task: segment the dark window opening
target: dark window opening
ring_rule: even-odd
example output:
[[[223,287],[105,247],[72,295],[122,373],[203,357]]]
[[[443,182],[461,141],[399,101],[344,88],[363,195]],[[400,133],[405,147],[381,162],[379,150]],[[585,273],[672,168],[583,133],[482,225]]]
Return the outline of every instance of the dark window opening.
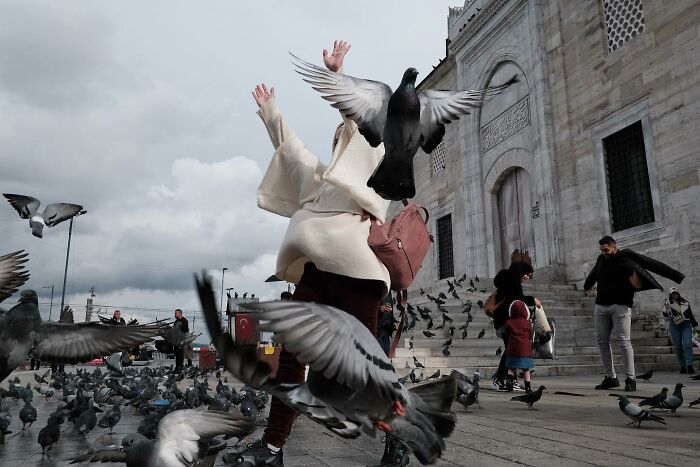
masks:
[[[437,220],[437,236],[438,258],[438,267],[439,279],[449,278],[454,276],[453,247],[451,213],[438,219]]]

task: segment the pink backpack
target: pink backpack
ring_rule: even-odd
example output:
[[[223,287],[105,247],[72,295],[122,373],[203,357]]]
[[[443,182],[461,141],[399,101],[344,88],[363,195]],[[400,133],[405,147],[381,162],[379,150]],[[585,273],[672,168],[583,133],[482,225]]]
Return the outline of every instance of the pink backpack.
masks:
[[[425,208],[403,200],[404,207],[398,215],[383,224],[373,220],[368,239],[368,243],[370,247],[387,268],[390,274],[392,290],[404,291],[412,284],[429,249],[430,245],[434,240],[427,227],[430,212]],[[425,220],[421,217],[420,210],[425,211]]]

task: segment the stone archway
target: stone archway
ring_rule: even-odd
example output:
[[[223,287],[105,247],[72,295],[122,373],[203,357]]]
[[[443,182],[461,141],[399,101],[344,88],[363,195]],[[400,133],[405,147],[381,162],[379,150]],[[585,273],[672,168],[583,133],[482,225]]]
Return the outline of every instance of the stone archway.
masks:
[[[534,227],[532,222],[531,209],[533,194],[532,180],[528,172],[524,168],[516,167],[508,171],[500,184],[496,195],[498,214],[498,229],[500,236],[500,268],[507,268],[510,263],[510,254],[516,249],[523,251],[528,251],[531,257],[535,257]]]

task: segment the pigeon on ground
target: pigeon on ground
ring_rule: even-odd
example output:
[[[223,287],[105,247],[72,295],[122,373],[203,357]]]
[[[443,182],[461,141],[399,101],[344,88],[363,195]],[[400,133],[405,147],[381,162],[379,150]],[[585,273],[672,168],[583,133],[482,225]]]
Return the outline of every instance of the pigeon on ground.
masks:
[[[700,405],[700,397],[695,400],[690,402],[689,405],[689,407],[694,407],[696,405]]]
[[[426,295],[424,294],[426,293],[424,289],[420,288],[419,292],[421,296],[422,295]]]
[[[468,327],[464,327],[463,332],[462,330],[461,338],[463,339],[467,338],[468,332]]]
[[[683,402],[682,388],[685,387],[682,383],[677,383],[674,390],[673,395],[669,396],[658,405],[658,408],[669,409],[674,416],[677,416],[676,411],[682,404]]]
[[[5,435],[12,433],[8,429],[12,421],[12,416],[7,409],[2,407],[3,398],[0,398],[0,444],[3,444]]]
[[[526,393],[521,395],[515,396],[510,399],[513,401],[518,401],[526,403],[530,409],[533,409],[533,404],[540,400],[543,392],[546,389],[545,386],[541,386],[535,391]]]
[[[621,411],[633,421],[629,425],[637,424],[637,428],[641,426],[642,421],[654,421],[666,425],[664,419],[643,409],[639,406],[629,401],[627,397],[623,394],[610,394],[610,396],[617,397],[619,400],[619,406]]]
[[[138,434],[129,434],[123,437],[121,449],[90,451],[73,459],[71,463],[88,462],[125,462],[127,467],[189,467],[206,456],[210,440],[218,435],[223,435],[241,437],[253,431],[254,425],[250,419],[228,413],[185,409],[172,412],[161,419],[158,425],[156,438],[152,440]]]
[[[412,350],[414,346],[414,337],[412,336],[409,340],[409,350]]]
[[[475,404],[478,404],[479,386],[479,372],[475,373],[473,379],[471,380],[465,375],[453,369],[452,374],[455,378],[457,383],[457,395],[456,400],[466,408]]]
[[[445,357],[449,357],[451,354],[449,347],[444,347],[442,351],[443,356]]]
[[[471,311],[473,307],[471,301],[467,301],[462,311],[462,313],[467,313],[468,315]]]
[[[428,380],[432,379],[436,379],[440,377],[440,369],[438,369],[438,370],[427,378]]]
[[[27,254],[22,249],[11,253],[0,256],[0,303],[16,292],[29,278],[29,274],[24,268],[23,264],[28,261]],[[0,313],[2,312],[0,308]]]
[[[637,375],[636,378],[638,380],[643,380],[647,382],[652,378],[653,374],[653,369],[650,370],[640,375]]]
[[[445,133],[445,125],[478,108],[488,99],[498,94],[518,80],[514,77],[502,85],[475,91],[451,91],[423,90],[419,94],[414,86],[418,72],[415,68],[408,68],[404,73],[400,84],[394,93],[389,86],[381,82],[355,78],[328,70],[302,60],[292,54],[296,71],[317,91],[346,117],[357,123],[359,131],[371,146],[378,147],[383,141],[385,155],[367,183],[383,198],[396,201],[416,196],[413,174],[413,159],[420,146],[426,153],[432,152],[442,140]]]
[[[413,355],[413,360],[415,368],[422,369],[426,367],[414,356]]]
[[[105,413],[99,421],[98,426],[102,428],[108,429],[111,434],[114,427],[121,419],[120,401],[114,403],[112,408]]]
[[[424,330],[423,333],[426,337],[431,338],[436,336],[437,334],[434,333],[430,331],[426,330]]]
[[[496,351],[495,355],[498,356],[500,356],[502,353],[502,349],[500,345]]]
[[[455,417],[450,408],[456,389],[454,378],[444,378],[415,385],[410,388],[400,384],[389,359],[379,345],[378,341],[362,323],[349,314],[332,307],[313,303],[286,301],[265,302],[245,305],[262,331],[273,331],[275,340],[281,344],[301,363],[310,365],[307,381],[299,384],[280,384],[271,377],[271,369],[265,362],[258,360],[255,349],[235,344],[230,335],[221,329],[216,299],[209,278],[197,279],[197,286],[207,327],[228,371],[245,384],[268,393],[341,437],[356,438],[363,432],[375,437],[377,429],[387,432],[413,452],[421,463],[434,463],[445,449],[444,438],[454,430]]]
[[[139,345],[161,333],[164,327],[160,325],[138,326],[111,326],[93,322],[72,324],[44,322],[40,316],[37,294],[32,290],[23,290],[18,304],[0,315],[0,381],[2,381],[29,356],[44,362],[57,362],[74,363],[86,361]]]
[[[52,227],[75,216],[83,210],[83,206],[75,204],[65,203],[55,203],[47,205],[42,213],[37,212],[40,206],[40,201],[35,198],[29,196],[14,194],[2,194],[18,213],[22,219],[28,219],[32,232],[35,237],[42,238],[44,226]]]
[[[447,296],[443,293],[445,292],[441,292],[438,294],[438,298],[445,300],[447,300]]]
[[[668,388],[663,387],[660,393],[651,397],[648,397],[639,402],[639,406],[647,406],[658,407],[660,403],[664,401],[668,396]]]
[[[484,308],[484,304],[482,300],[478,300],[477,303],[478,306],[483,309]]]
[[[48,418],[47,425],[40,430],[37,441],[42,446],[42,456],[45,455],[60,438],[61,433],[60,428],[61,419],[52,414]]]
[[[19,413],[19,417],[23,424],[22,432],[23,431],[30,427],[37,419],[37,412],[36,408],[31,405],[29,398],[25,397],[24,400],[24,404],[25,404]]]
[[[480,339],[484,337],[485,335],[485,328],[481,330],[477,336],[477,339]]]

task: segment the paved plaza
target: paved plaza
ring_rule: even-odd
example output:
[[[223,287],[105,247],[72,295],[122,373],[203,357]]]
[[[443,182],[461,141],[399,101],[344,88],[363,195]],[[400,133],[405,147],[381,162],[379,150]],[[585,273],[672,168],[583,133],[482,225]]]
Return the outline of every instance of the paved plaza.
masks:
[[[521,403],[510,401],[512,395],[483,389],[481,395],[481,408],[471,407],[468,413],[458,403],[454,406],[458,413],[458,423],[454,433],[447,441],[447,450],[436,465],[445,466],[465,465],[484,466],[515,465],[544,466],[577,466],[582,465],[641,466],[651,465],[680,466],[697,466],[700,449],[700,410],[687,407],[688,402],[700,397],[700,381],[692,381],[685,375],[660,373],[649,383],[639,381],[637,395],[654,395],[664,386],[672,390],[676,382],[687,384],[683,390],[685,401],[676,418],[664,412],[668,426],[646,423],[639,429],[626,426],[629,421],[618,409],[617,399],[608,396],[608,391],[596,391],[591,388],[600,381],[598,376],[534,378],[534,386],[545,385],[548,391],[532,411]],[[48,401],[35,394],[34,401],[39,413],[39,420],[26,432],[20,432],[21,425],[17,415],[23,402],[8,400],[5,404],[14,417],[5,445],[0,445],[0,464],[4,467],[65,466],[77,454],[92,448],[118,443],[126,432],[134,432],[142,419],[132,408],[126,408],[113,436],[97,428],[84,439],[68,428],[54,448],[50,457],[42,458],[37,439],[38,432],[46,424],[46,415],[57,407],[58,397]],[[285,466],[376,466],[384,448],[380,440],[364,437],[354,440],[344,440],[326,433],[311,421],[302,418],[297,421],[285,451]],[[33,380],[31,371],[14,372],[25,383]],[[582,397],[554,394],[557,390],[586,395]],[[260,429],[243,443],[260,436]],[[228,452],[232,451],[235,440],[230,440]],[[216,465],[224,465],[219,455]],[[419,465],[413,458],[410,465]]]

